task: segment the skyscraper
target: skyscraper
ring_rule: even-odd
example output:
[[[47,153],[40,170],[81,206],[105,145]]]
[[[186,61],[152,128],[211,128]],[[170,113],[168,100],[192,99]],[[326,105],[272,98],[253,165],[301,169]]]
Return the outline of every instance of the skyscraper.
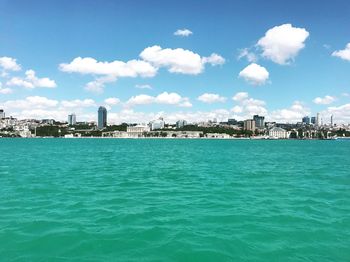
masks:
[[[316,117],[311,117],[311,123],[315,125],[316,123]]]
[[[255,127],[258,128],[264,128],[264,116],[255,115],[254,114],[253,119],[255,122]]]
[[[0,109],[0,119],[6,118],[5,117],[5,113],[3,109]]]
[[[250,120],[245,120],[244,123],[244,130],[253,131],[255,131],[256,127],[255,126],[255,121],[252,119],[248,119]]]
[[[315,122],[316,126],[320,126],[321,124],[320,114],[318,112],[316,118],[316,124]]]
[[[68,115],[68,125],[75,125],[76,123],[76,116],[73,112],[72,114]]]
[[[305,124],[309,125],[310,124],[310,120],[309,116],[306,116],[302,118],[302,123]]]
[[[105,107],[101,106],[100,106],[98,110],[98,129],[102,129],[106,127],[107,125],[107,111]]]

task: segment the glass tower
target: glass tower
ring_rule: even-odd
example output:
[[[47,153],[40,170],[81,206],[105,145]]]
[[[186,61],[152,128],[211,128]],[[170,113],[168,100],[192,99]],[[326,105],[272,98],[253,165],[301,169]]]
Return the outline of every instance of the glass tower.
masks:
[[[102,129],[106,127],[107,125],[107,111],[105,107],[101,106],[100,106],[98,110],[98,129]]]

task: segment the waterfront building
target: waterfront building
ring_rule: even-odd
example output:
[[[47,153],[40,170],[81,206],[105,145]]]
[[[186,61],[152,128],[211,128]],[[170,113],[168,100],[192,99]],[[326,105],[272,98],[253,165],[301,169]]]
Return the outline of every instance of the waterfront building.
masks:
[[[98,110],[98,126],[97,124],[98,129],[104,129],[107,125],[107,111],[105,107],[101,106],[100,106]]]
[[[279,127],[274,127],[269,130],[269,137],[272,138],[285,139],[289,138],[290,134],[290,133],[286,131],[286,130]]]
[[[239,122],[235,119],[228,119],[227,123],[229,124],[227,125],[237,125],[238,123]]]
[[[5,113],[3,109],[0,109],[0,119],[4,119],[5,117]]]
[[[252,119],[247,119],[249,120],[245,120],[244,123],[244,130],[251,131],[255,131],[256,127],[255,126],[255,121]]]
[[[75,125],[76,123],[76,116],[73,112],[72,114],[68,115],[68,125]]]
[[[154,130],[163,129],[165,125],[165,123],[162,117],[159,118],[159,119],[151,121],[149,124],[151,130]]]
[[[318,112],[316,118],[316,124],[315,122],[316,126],[320,126],[321,124],[320,114]]]
[[[315,126],[316,122],[316,117],[311,117],[311,124],[314,124]]]
[[[310,120],[309,116],[306,116],[302,118],[302,123],[308,125],[310,124]]]
[[[264,116],[255,115],[254,114],[253,119],[255,122],[255,127],[260,129],[264,128]]]
[[[182,128],[187,125],[187,121],[185,120],[178,120],[176,123],[176,128]]]
[[[331,115],[331,126],[332,128],[334,124],[333,121],[333,115]]]
[[[134,137],[132,138],[140,137],[144,137],[145,133],[150,132],[150,127],[146,125],[137,125],[135,126],[128,126],[127,129],[127,133],[128,137]]]
[[[230,135],[225,133],[207,133],[205,136],[208,138],[215,138],[226,139],[230,138]]]

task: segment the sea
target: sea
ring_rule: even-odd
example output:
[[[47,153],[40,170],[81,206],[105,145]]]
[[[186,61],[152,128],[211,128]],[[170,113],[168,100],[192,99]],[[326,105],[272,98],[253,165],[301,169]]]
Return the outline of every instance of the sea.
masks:
[[[10,139],[2,138],[0,142],[0,261],[267,261],[350,261],[350,141],[330,140],[236,140],[184,139]]]

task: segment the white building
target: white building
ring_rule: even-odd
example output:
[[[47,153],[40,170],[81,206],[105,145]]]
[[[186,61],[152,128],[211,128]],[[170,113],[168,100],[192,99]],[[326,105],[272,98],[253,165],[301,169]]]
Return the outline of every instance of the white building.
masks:
[[[284,139],[288,139],[290,135],[290,132],[288,132],[285,130],[279,127],[274,127],[269,130],[269,137],[272,138]]]
[[[226,139],[230,138],[230,135],[225,133],[207,133],[206,136],[208,138],[215,138]]]
[[[76,116],[73,112],[72,114],[68,115],[68,125],[75,125],[76,123]]]
[[[150,127],[146,125],[138,125],[134,126],[128,126],[127,129],[127,133],[128,137],[143,137],[145,132],[150,132]]]
[[[149,124],[151,130],[163,129],[165,125],[165,123],[163,119],[163,118],[160,117],[159,119],[151,121]]]

